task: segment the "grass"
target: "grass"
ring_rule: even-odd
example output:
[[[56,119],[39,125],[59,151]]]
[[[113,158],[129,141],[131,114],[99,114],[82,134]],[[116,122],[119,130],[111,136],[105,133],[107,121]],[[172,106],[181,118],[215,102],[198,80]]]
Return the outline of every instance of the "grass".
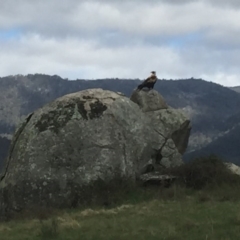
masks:
[[[229,194],[238,190],[236,189],[228,188],[212,190],[206,189],[199,191],[191,190],[177,186],[174,186],[168,189],[150,188],[142,190],[130,195],[126,202],[110,208],[95,207],[83,209],[62,210],[55,213],[47,219],[24,219],[13,220],[8,222],[0,223],[0,235],[2,240],[35,240],[48,239],[77,240],[82,239],[91,240],[99,239],[110,240],[117,239],[121,240],[140,239],[150,239],[148,240],[161,239],[171,240],[180,239],[210,239],[215,240],[239,239],[240,233],[240,194]]]
[[[119,190],[114,192],[114,188],[109,189],[102,194],[107,196],[107,205],[105,199],[98,202],[93,201],[90,205],[84,205],[80,208],[62,210],[50,209],[39,209],[38,213],[34,216],[28,213],[22,213],[10,221],[0,223],[0,240],[41,240],[45,239],[72,240],[116,240],[121,240],[144,239],[153,240],[157,239],[174,240],[201,240],[234,240],[240,239],[240,177],[232,174],[227,170],[220,160],[210,156],[208,159],[197,159],[195,163],[191,162],[182,167],[172,170],[175,174],[179,176],[179,181],[169,188],[165,188],[160,186],[152,186],[144,187],[138,186],[127,189],[115,188]]]

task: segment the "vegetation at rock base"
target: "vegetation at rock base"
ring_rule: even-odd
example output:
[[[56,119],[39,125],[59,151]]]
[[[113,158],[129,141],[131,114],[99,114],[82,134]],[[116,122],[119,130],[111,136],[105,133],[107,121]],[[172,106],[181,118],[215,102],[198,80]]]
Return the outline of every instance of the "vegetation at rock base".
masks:
[[[216,156],[211,156],[207,158],[197,159],[185,165],[173,170],[179,178],[170,188],[164,188],[160,186],[137,187],[116,192],[116,195],[111,198],[108,205],[103,203],[97,204],[87,205],[83,207],[63,210],[54,210],[42,209],[36,216],[24,215],[25,213],[10,221],[0,223],[0,235],[3,240],[40,239],[108,239],[166,239],[170,240],[177,239],[211,239],[215,240],[228,239],[239,239],[240,233],[240,177],[231,173]]]
[[[197,158],[179,167],[170,170],[167,172],[179,177],[180,183],[186,187],[198,190],[198,189],[202,189],[207,187],[211,188],[215,188],[219,187],[223,185],[236,185],[240,186],[240,178],[238,175],[232,174],[230,170],[227,168],[222,159],[214,155],[209,155],[211,156],[205,157]]]

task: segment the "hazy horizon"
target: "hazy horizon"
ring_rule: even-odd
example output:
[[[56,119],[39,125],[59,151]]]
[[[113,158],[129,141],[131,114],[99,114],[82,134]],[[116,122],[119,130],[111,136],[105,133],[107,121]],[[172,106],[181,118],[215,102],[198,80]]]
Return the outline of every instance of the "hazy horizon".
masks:
[[[18,74],[14,75],[0,76],[0,78],[8,77],[23,76],[39,74],[40,75],[54,76],[54,75],[59,77],[63,79],[64,80],[72,81],[81,80],[91,81],[98,80],[106,80],[110,79],[115,80],[138,80],[142,81],[146,79],[144,78],[122,78],[116,77],[98,78],[89,79],[83,78],[79,78],[73,79],[65,78],[57,74],[53,74],[35,73],[31,73],[27,74]],[[162,78],[158,78],[158,80],[174,81],[183,80],[189,80],[194,79],[192,80],[197,80],[201,79],[201,80],[209,82],[213,82],[214,83],[213,81],[209,81],[201,78],[190,77],[192,78],[184,78],[174,79],[170,78],[168,79]],[[223,84],[218,83],[214,82],[217,84],[219,84],[225,87],[236,87],[240,86],[240,85],[228,86],[223,85]]]

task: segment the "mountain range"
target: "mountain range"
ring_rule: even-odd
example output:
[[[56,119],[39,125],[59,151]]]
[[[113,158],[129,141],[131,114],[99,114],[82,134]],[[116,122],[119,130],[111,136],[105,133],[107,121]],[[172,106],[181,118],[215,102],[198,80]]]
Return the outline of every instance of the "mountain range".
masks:
[[[229,161],[240,164],[240,150],[239,146],[240,140],[240,87],[229,88],[218,84],[200,79],[189,78],[173,80],[159,79],[154,87],[164,98],[169,106],[176,108],[182,109],[191,120],[192,124],[192,129],[188,149],[184,156],[185,161],[197,156],[213,153],[224,158],[225,161]],[[0,78],[0,168],[8,151],[11,137],[17,126],[26,115],[59,97],[69,93],[75,92],[90,88],[100,88],[124,93],[126,96],[130,96],[132,92],[141,81],[138,79],[108,79],[86,80],[81,79],[73,80],[63,79],[56,75],[51,76],[42,74],[30,74],[25,76],[21,75],[9,76]]]

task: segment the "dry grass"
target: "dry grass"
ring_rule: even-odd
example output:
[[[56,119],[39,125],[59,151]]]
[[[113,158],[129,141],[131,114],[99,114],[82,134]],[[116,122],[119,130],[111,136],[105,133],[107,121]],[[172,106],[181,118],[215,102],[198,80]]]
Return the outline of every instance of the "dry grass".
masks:
[[[36,219],[20,221],[18,220],[0,224],[0,231],[1,239],[18,240],[27,239],[31,240],[44,239],[72,239],[100,239],[147,239],[151,240],[156,239],[211,239],[215,240],[228,239],[238,239],[240,232],[240,202],[240,197],[238,201],[219,201],[211,196],[210,201],[207,194],[207,200],[204,192],[196,192],[180,200],[172,198],[168,200],[164,199],[156,199],[148,200],[135,204],[124,204],[109,209],[101,208],[90,208],[83,210],[73,210],[63,211],[57,216],[42,220]],[[177,195],[178,188],[172,189]],[[54,227],[54,218],[57,224]]]

